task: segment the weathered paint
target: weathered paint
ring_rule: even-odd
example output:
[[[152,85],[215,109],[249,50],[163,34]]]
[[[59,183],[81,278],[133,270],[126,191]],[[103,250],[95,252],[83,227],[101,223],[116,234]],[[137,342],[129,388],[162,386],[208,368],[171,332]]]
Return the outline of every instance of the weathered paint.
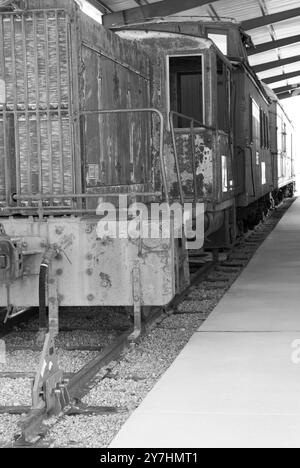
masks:
[[[174,246],[178,242],[174,239],[144,239],[138,240],[105,238],[107,239],[97,239],[97,218],[73,218],[53,218],[43,222],[30,219],[2,220],[6,233],[12,238],[17,239],[24,248],[24,276],[8,286],[9,297],[6,285],[0,285],[0,306],[11,304],[17,307],[38,306],[38,277],[41,260],[48,245],[55,245],[60,254],[51,263],[50,278],[56,278],[60,306],[102,306],[106,305],[117,306],[133,306],[132,273],[137,264],[140,270],[141,284],[141,303],[146,306],[165,305],[171,301],[180,286],[180,279],[176,275],[177,264],[181,268],[187,266],[187,258],[181,259],[182,251]]]
[[[259,137],[252,139],[250,124],[251,120],[251,99],[254,99],[260,109],[269,115],[269,107],[270,103],[266,94],[259,84],[255,82],[249,71],[241,64],[235,71],[234,75],[235,87],[234,133],[235,137],[234,145],[235,149],[236,171],[236,184],[237,206],[245,207],[271,192],[275,187],[273,158],[270,149],[261,147]],[[266,168],[266,183],[262,185],[262,163],[264,163]]]
[[[294,137],[294,128],[277,98],[272,91],[270,95],[272,100],[272,104],[269,111],[270,121],[271,147],[274,182],[275,189],[281,188],[294,181],[295,176],[294,161],[294,146],[295,142]],[[286,140],[286,146],[284,149],[283,141]]]
[[[79,117],[80,111],[89,110],[150,107],[150,66],[148,57],[132,43],[119,38],[80,11],[73,0],[42,1],[38,0],[26,0],[20,4],[20,12],[0,12],[0,79],[4,81],[6,93],[5,103],[0,104],[0,207],[17,207],[10,197],[15,193],[22,196],[37,194],[66,194],[66,200],[45,200],[45,206],[55,206],[76,207],[76,202],[68,198],[68,194],[94,191],[102,187],[108,187],[142,185],[141,191],[151,191],[152,181],[151,114],[102,116],[92,115]],[[20,205],[36,207],[36,203],[25,199]],[[95,202],[89,201],[86,208],[95,208]]]
[[[159,31],[150,30],[156,26],[152,22],[143,30],[124,30],[116,32],[122,39],[130,39],[143,48],[150,58],[154,73],[151,93],[152,103],[164,114],[167,123],[169,121],[168,108],[168,81],[167,62],[168,56],[188,55],[202,55],[204,62],[204,72],[205,124],[212,129],[198,129],[195,124],[194,135],[196,162],[196,180],[198,191],[198,201],[204,201],[209,209],[217,210],[219,204],[229,201],[233,202],[232,168],[233,160],[233,154],[230,149],[229,136],[220,131],[216,128],[217,116],[217,108],[215,98],[217,85],[215,60],[218,52],[212,42],[204,38],[189,36],[163,30],[166,24],[159,24]],[[192,168],[191,131],[187,129],[182,130],[176,129],[176,143],[179,159],[179,163],[184,193],[188,199],[193,198],[193,172]],[[178,199],[179,195],[179,184],[175,168],[174,149],[172,139],[170,135],[168,126],[166,123],[165,156],[170,193],[173,198]],[[228,171],[228,191],[224,192],[222,188],[222,156],[226,156]],[[154,142],[157,138],[155,126],[154,128]]]
[[[212,169],[213,165],[212,154],[212,135],[208,135],[207,131],[194,129],[194,138],[196,174],[197,192],[199,199],[208,200],[213,198],[213,173]],[[182,186],[186,200],[194,199],[194,188],[193,163],[191,149],[192,140],[192,135],[183,130],[176,129],[176,143]],[[170,189],[170,194],[173,199],[179,199],[179,187],[174,157],[173,148],[171,144],[165,146],[165,151],[167,163]]]

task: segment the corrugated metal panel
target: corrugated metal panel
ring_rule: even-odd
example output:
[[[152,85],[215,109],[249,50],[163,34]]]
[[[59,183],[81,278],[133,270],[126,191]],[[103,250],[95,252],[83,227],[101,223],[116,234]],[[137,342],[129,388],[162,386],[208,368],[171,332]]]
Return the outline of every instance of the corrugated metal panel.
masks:
[[[50,10],[46,12],[33,12],[26,14],[4,14],[0,16],[0,41],[3,46],[0,61],[3,65],[0,75],[6,85],[6,102],[0,108],[0,132],[2,136],[0,146],[3,150],[2,154],[14,154],[15,167],[10,170],[17,173],[15,189],[18,195],[44,194],[73,193],[73,163],[71,147],[71,129],[69,111],[71,99],[69,92],[69,74],[67,29],[68,19],[64,11]],[[9,180],[8,168],[2,168],[0,182],[0,195],[5,196],[7,188],[4,173]]]
[[[138,3],[134,0],[103,0],[103,4],[112,11],[115,12],[122,10],[125,10],[130,8],[134,8],[138,6]],[[149,4],[157,2],[161,0],[149,0],[144,4],[149,3]]]
[[[273,25],[277,38],[280,39],[287,37],[288,37],[299,34],[300,26],[300,18],[297,18],[289,20],[280,22]],[[300,4],[300,0],[299,0],[299,4]]]
[[[273,83],[271,86],[271,88],[276,88],[288,85],[297,84],[299,84],[300,82],[300,76],[287,80],[283,80],[279,82]]]
[[[271,14],[284,11],[285,10],[296,8],[300,6],[300,4],[299,0],[265,0],[265,1],[269,14]]]

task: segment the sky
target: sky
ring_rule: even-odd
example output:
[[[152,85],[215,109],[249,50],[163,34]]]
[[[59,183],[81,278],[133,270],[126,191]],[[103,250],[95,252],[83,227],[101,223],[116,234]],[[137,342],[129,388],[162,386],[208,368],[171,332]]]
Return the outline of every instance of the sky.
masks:
[[[295,169],[297,173],[297,187],[300,192],[300,96],[287,99],[281,101],[287,113],[293,122],[295,128],[294,145]]]

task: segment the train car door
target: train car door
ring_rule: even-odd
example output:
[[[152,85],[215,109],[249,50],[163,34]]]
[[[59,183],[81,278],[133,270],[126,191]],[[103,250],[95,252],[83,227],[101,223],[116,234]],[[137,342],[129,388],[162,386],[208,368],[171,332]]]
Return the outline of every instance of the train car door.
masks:
[[[258,187],[257,180],[259,180],[260,174],[261,158],[260,154],[261,148],[260,149],[261,137],[260,110],[260,108],[256,101],[252,98],[250,98],[250,113],[251,119],[250,126],[252,149],[251,167],[250,168],[253,187],[253,194],[250,189],[249,193],[254,197],[258,196],[257,189]],[[250,180],[247,177],[246,180]]]

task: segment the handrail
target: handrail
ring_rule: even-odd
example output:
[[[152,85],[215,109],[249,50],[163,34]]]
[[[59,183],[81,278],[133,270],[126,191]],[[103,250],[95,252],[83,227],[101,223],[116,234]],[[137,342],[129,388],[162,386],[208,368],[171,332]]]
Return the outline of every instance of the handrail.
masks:
[[[14,201],[38,201],[39,205],[35,207],[33,206],[27,207],[23,206],[19,206],[4,207],[5,211],[25,210],[31,210],[37,208],[41,217],[42,212],[49,213],[53,211],[57,212],[60,211],[64,213],[68,212],[72,213],[95,212],[95,210],[87,210],[83,208],[79,208],[75,210],[68,207],[57,207],[52,206],[46,207],[42,204],[43,200],[64,199],[86,199],[112,197],[116,197],[120,195],[119,193],[108,193],[82,194],[69,193],[63,194],[38,194],[34,195],[26,194],[22,195],[18,194],[14,195]],[[79,114],[84,116],[89,115],[119,114],[142,113],[148,113],[155,114],[158,116],[160,123],[160,130],[159,153],[161,176],[161,180],[163,188],[163,192],[166,203],[169,203],[169,195],[166,170],[164,156],[164,118],[162,113],[158,109],[152,108],[136,108],[132,109],[114,109],[92,110],[80,110]],[[153,196],[155,197],[162,196],[162,192],[154,191],[152,192],[135,192],[121,193],[121,195],[136,196]]]
[[[199,124],[198,126],[199,128],[203,128],[208,130],[212,130],[215,131],[216,129],[215,127],[209,126],[200,122],[200,121],[184,114],[179,113],[175,111],[170,111],[170,120],[172,117],[172,121],[174,125],[174,121],[173,117],[176,116],[188,121]]]
[[[87,111],[81,110],[80,113],[82,115],[93,115],[114,114],[137,113],[150,113],[155,114],[159,117],[160,123],[160,145],[159,149],[160,165],[162,182],[164,189],[165,197],[165,201],[169,204],[169,196],[167,178],[164,157],[163,153],[164,151],[164,118],[162,113],[158,109],[152,108],[136,108],[132,109],[117,109],[95,110],[85,110]]]
[[[195,123],[200,124],[199,127],[209,130],[215,130],[214,128],[203,124],[199,121],[193,118],[177,112],[172,110],[169,115],[170,126],[174,151],[175,163],[178,181],[179,185],[180,199],[182,204],[184,204],[184,194],[181,180],[181,176],[177,148],[175,135],[174,120],[175,116],[186,120],[190,122],[190,127],[192,142],[191,141],[192,155],[193,181],[194,187],[194,201],[197,202],[198,196],[198,190],[196,176],[197,178],[196,169],[196,157],[195,148],[194,135]]]

